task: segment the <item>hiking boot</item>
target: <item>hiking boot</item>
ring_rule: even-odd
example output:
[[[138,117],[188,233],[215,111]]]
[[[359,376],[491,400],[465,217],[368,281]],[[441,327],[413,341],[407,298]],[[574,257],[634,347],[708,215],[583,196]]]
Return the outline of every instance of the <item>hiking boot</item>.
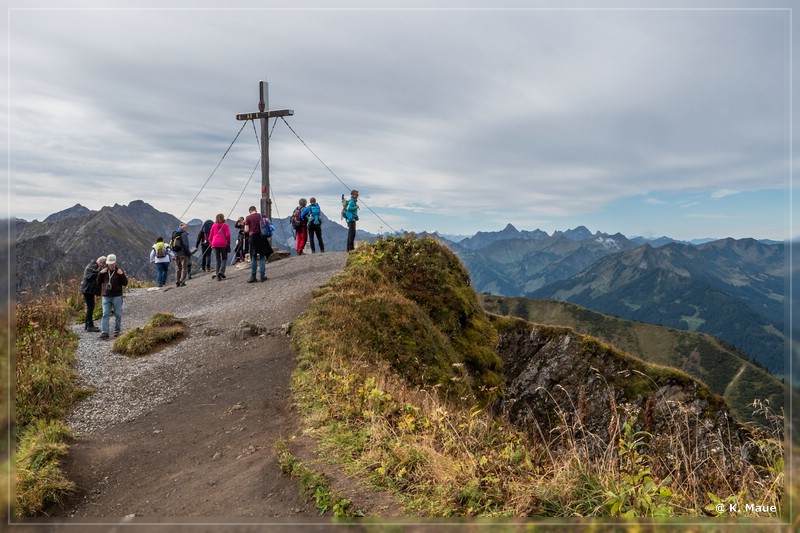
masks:
[[[109,334],[105,332],[104,332],[100,334],[99,338],[102,340],[106,340],[109,338]]]
[[[121,334],[121,332],[119,331],[115,331],[113,335],[114,335],[115,338],[120,336]]]
[[[219,279],[226,279],[226,275],[224,273],[220,273],[218,276]]]
[[[261,276],[260,279],[261,282],[263,282],[267,280],[268,279],[267,276]]]
[[[86,327],[86,331],[91,332],[100,332],[100,328],[99,328],[95,326],[91,326],[87,328]]]
[[[257,281],[258,280],[254,277],[251,277],[248,281],[248,283],[253,283]]]
[[[217,276],[216,274],[212,274],[212,279],[216,278]]]

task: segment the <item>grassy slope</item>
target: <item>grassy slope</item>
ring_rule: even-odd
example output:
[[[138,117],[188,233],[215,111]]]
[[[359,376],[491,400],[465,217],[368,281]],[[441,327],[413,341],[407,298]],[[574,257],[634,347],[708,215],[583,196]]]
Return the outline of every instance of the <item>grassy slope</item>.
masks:
[[[753,414],[752,402],[757,399],[768,399],[772,405],[778,407],[783,405],[783,384],[775,377],[714,337],[705,334],[682,331],[655,325],[625,320],[591,311],[578,305],[547,300],[505,297],[482,294],[478,297],[485,309],[493,312],[515,316],[538,323],[565,326],[613,345],[623,351],[649,362],[681,369],[696,379],[705,383],[713,392],[722,396],[740,420],[764,422],[758,416]]]
[[[501,364],[494,350],[499,335],[478,302],[463,266],[454,255],[431,239],[406,237],[380,240],[351,254],[344,272],[317,291],[309,308],[291,327],[292,340],[300,358],[293,382],[293,396],[304,417],[306,432],[318,439],[322,456],[374,487],[391,490],[403,501],[407,516],[606,516],[617,513],[608,504],[610,491],[623,501],[627,512],[638,514],[698,514],[687,486],[673,481],[671,496],[665,496],[659,480],[637,489],[651,492],[636,500],[617,482],[622,474],[643,480],[638,460],[624,473],[620,472],[619,451],[609,450],[609,461],[594,462],[578,447],[567,455],[532,443],[530,438],[484,408],[505,392]],[[774,501],[776,496],[770,491],[749,496]],[[751,491],[730,479],[731,490]]]

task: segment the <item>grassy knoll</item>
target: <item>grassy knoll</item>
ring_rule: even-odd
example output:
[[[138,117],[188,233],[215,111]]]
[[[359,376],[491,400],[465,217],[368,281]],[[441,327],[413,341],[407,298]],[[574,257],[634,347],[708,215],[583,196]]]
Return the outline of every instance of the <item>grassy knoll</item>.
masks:
[[[300,359],[293,381],[293,397],[304,417],[305,431],[317,439],[323,457],[376,488],[391,491],[403,502],[406,516],[491,517],[545,516],[552,517],[701,516],[710,512],[702,506],[697,506],[672,477],[653,475],[649,436],[633,430],[627,419],[617,420],[621,439],[611,443],[602,460],[590,460],[578,441],[573,448],[548,448],[491,411],[493,404],[505,395],[502,365],[495,352],[498,332],[483,310],[457,257],[432,239],[408,237],[384,239],[351,253],[345,270],[316,292],[309,308],[291,327],[292,339]],[[733,496],[777,504],[780,513],[783,466],[775,455],[761,473],[748,472],[757,482]],[[709,495],[723,500],[731,494]]]

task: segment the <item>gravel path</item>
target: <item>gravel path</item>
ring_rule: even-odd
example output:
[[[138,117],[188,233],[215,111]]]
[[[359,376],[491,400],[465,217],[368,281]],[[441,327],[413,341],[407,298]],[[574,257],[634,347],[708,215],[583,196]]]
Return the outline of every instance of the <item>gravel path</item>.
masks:
[[[327,253],[290,257],[267,265],[267,282],[250,284],[245,281],[249,278],[249,263],[228,267],[227,279],[220,281],[211,278],[211,273],[201,272],[180,289],[171,284],[163,289],[131,289],[124,298],[123,331],[142,326],[157,312],[171,312],[186,321],[190,327],[188,339],[146,357],[132,358],[112,352],[113,340],[99,340],[99,333],[86,333],[81,323],[72,329],[81,336],[77,353],[77,369],[82,385],[95,391],[68,414],[67,422],[77,436],[87,436],[135,418],[150,410],[156,405],[171,402],[209,357],[214,358],[235,349],[235,338],[223,333],[232,331],[244,320],[267,329],[273,335],[283,333],[293,316],[283,316],[282,309],[286,304],[309,294],[312,289],[326,283],[333,274],[341,270],[347,257],[346,253]],[[275,318],[280,318],[280,332],[275,324]],[[170,279],[174,279],[174,270],[170,270]]]

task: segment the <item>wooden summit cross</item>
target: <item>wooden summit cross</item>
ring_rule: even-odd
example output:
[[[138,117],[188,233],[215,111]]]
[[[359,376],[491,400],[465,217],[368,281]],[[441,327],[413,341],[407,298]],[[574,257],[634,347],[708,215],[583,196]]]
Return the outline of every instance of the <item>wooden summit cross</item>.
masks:
[[[261,119],[261,149],[262,185],[261,189],[262,195],[260,209],[260,213],[267,216],[270,221],[272,220],[271,208],[269,176],[269,143],[268,120],[271,117],[277,117],[292,116],[294,112],[288,109],[278,110],[269,110],[267,104],[268,97],[265,101],[265,82],[260,80],[259,85],[260,100],[258,105],[259,113],[236,114],[236,120],[250,120]]]

